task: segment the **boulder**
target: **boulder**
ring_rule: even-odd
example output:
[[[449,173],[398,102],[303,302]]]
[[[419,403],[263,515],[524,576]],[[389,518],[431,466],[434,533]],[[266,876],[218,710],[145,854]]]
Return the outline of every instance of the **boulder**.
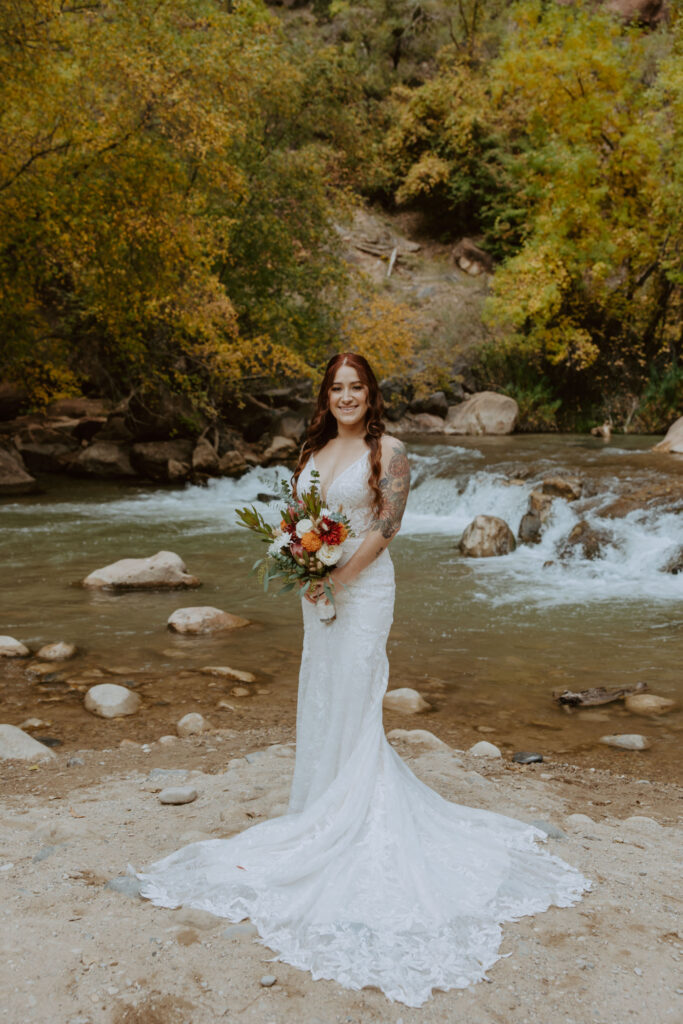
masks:
[[[550,515],[554,498],[553,495],[543,493],[542,491],[534,490],[529,494],[528,509],[529,513],[537,514],[543,524]]]
[[[601,545],[608,539],[606,535],[596,530],[585,521],[581,520],[574,526],[559,553],[561,558],[565,558],[574,551],[580,548],[584,558],[591,560],[600,557],[602,552]]]
[[[248,466],[241,452],[235,449],[232,449],[225,452],[219,459],[219,473],[224,476],[235,477],[242,475],[247,470]]]
[[[66,417],[75,419],[92,417],[100,419],[106,417],[109,408],[107,403],[100,399],[90,399],[82,397],[75,397],[55,400],[49,404],[47,411],[52,417]]]
[[[180,608],[173,612],[167,621],[167,625],[170,630],[177,633],[194,635],[209,634],[242,627],[250,624],[249,620],[231,614],[211,606],[192,607]]]
[[[15,726],[7,724],[0,724],[0,759],[16,759],[36,761],[46,761],[54,759],[55,755],[52,750]]]
[[[451,255],[453,260],[460,269],[472,276],[478,276],[483,273],[492,274],[494,266],[492,256],[482,249],[470,238],[464,237],[454,246]]]
[[[581,497],[583,487],[582,482],[578,477],[570,477],[552,476],[544,479],[542,485],[542,494],[550,496],[563,498],[568,501],[576,500]]]
[[[536,544],[541,542],[541,530],[542,522],[540,517],[537,513],[531,512],[526,512],[521,519],[518,531],[518,538],[522,543],[531,544]]]
[[[681,416],[670,426],[663,440],[654,446],[653,450],[678,454],[683,454],[683,416]]]
[[[137,694],[125,687],[118,684],[105,683],[95,685],[88,690],[85,696],[84,705],[87,710],[103,718],[111,718],[131,715],[137,712],[140,706],[140,698]]]
[[[392,741],[404,744],[410,748],[411,753],[416,754],[437,750],[440,751],[450,751],[450,746],[429,731],[421,729],[405,730],[407,729],[393,729],[387,734],[387,738]]]
[[[0,496],[8,496],[35,493],[39,489],[35,478],[28,473],[21,456],[14,448],[7,448],[0,446]]]
[[[47,424],[34,422],[26,425],[18,431],[14,438],[14,442],[30,472],[64,472],[66,461],[81,449],[80,441],[69,431]],[[65,421],[73,426],[78,421]]]
[[[137,441],[163,441],[179,435],[198,437],[209,425],[208,418],[197,409],[189,396],[172,391],[164,385],[157,384],[154,389],[135,393],[117,409],[117,415],[123,415],[125,430]]]
[[[476,757],[501,758],[502,756],[501,752],[497,746],[487,741],[482,740],[474,744],[468,751],[469,754]]]
[[[131,461],[138,473],[150,479],[168,482],[175,482],[189,477],[192,468],[193,450],[193,443],[188,440],[178,439],[170,441],[161,441],[141,442],[133,445],[131,451]]]
[[[651,741],[645,736],[638,734],[618,734],[616,735],[606,735],[601,737],[599,741],[602,744],[617,748],[629,750],[643,750],[648,749],[651,745]]]
[[[279,462],[291,458],[296,455],[298,448],[297,443],[290,438],[280,436],[276,436],[263,454],[262,459],[262,464],[266,465]]]
[[[197,443],[192,454],[192,469],[197,472],[211,475],[219,473],[219,458],[216,451],[207,438],[201,438]]]
[[[289,411],[285,411],[273,425],[274,432],[277,436],[290,439],[295,442],[297,446],[300,444],[306,431],[306,422],[304,418]]]
[[[37,652],[36,657],[47,661],[59,661],[68,660],[76,655],[77,649],[76,645],[62,641],[45,645]]]
[[[676,702],[671,699],[662,697],[648,693],[635,693],[629,694],[625,697],[625,706],[628,711],[635,714],[647,716],[666,713],[676,707]]]
[[[8,382],[0,382],[0,421],[10,421],[19,415],[22,410],[28,403],[28,396],[25,390],[19,385]]]
[[[12,637],[8,636],[0,636],[0,657],[7,657],[11,658],[20,657],[26,657],[30,655],[30,650],[24,644]]]
[[[154,555],[144,558],[125,558],[93,572],[82,581],[83,587],[119,590],[138,589],[173,589],[197,587],[201,585],[200,579],[188,574],[184,563],[178,554],[161,550]]]
[[[422,697],[419,692],[411,688],[398,688],[387,693],[384,697],[383,702],[383,706],[386,710],[408,714],[419,713],[427,710],[431,707]]]
[[[513,432],[519,416],[519,409],[516,401],[510,397],[489,391],[485,391],[474,394],[459,404],[449,408],[445,421],[444,430],[448,434],[477,436],[486,435],[506,435]]]
[[[206,719],[199,713],[189,713],[182,717],[177,723],[176,727],[178,736],[182,738],[195,735],[199,735],[207,731],[210,727]]]
[[[411,414],[428,414],[443,419],[448,415],[449,405],[445,394],[442,390],[429,395],[425,398],[415,399],[410,403],[409,410]]]
[[[445,432],[444,421],[441,417],[428,413],[418,413],[416,414],[408,413],[391,425],[391,433],[396,436],[400,436],[414,434],[442,434]]]
[[[135,476],[135,472],[130,460],[129,452],[127,446],[115,443],[111,441],[97,440],[69,461],[65,468],[74,473],[100,477],[115,478]]]
[[[466,557],[492,557],[505,555],[515,550],[516,542],[513,534],[507,523],[499,517],[486,515],[479,515],[466,527],[459,544],[460,550]]]

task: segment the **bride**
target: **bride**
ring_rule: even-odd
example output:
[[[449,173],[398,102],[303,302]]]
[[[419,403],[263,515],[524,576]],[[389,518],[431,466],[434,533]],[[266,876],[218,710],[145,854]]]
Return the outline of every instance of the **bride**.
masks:
[[[298,695],[296,759],[288,812],[228,838],[193,842],[140,872],[142,895],[160,906],[190,905],[236,921],[249,917],[278,959],[351,989],[377,985],[388,998],[418,1008],[437,989],[463,988],[479,981],[498,958],[502,922],[575,902],[591,884],[574,868],[537,846],[546,836],[532,825],[492,812],[450,803],[418,779],[387,742],[382,727],[382,702],[388,681],[386,643],[393,616],[394,576],[388,545],[399,529],[409,490],[409,467],[403,443],[383,433],[381,397],[374,374],[364,357],[344,352],[332,358],[326,367],[314,416],[293,477],[300,492],[309,488],[316,469],[324,501],[334,511],[341,505],[355,532],[343,559],[331,573],[337,619],[329,625],[321,620],[315,603],[326,600],[320,585],[303,599],[304,637]]]

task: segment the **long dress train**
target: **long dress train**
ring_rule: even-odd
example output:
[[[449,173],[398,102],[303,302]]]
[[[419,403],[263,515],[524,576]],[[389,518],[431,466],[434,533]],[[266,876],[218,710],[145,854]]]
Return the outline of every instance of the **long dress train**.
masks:
[[[190,905],[236,921],[249,917],[275,958],[352,989],[378,985],[388,998],[416,1007],[427,1001],[433,989],[463,988],[481,980],[498,957],[502,923],[555,906],[571,906],[590,885],[579,871],[537,846],[546,836],[533,826],[499,814],[448,802],[415,776],[387,742],[382,728],[382,700],[389,680],[386,641],[393,617],[394,573],[387,550],[338,596],[336,622],[323,625],[313,604],[303,601],[304,639],[298,696],[296,760],[288,813],[255,825],[232,837],[191,843],[139,872],[143,896],[160,906]],[[339,475],[326,495],[331,508],[342,504],[360,543],[371,522],[367,455]],[[311,460],[300,478],[300,489],[310,486]]]

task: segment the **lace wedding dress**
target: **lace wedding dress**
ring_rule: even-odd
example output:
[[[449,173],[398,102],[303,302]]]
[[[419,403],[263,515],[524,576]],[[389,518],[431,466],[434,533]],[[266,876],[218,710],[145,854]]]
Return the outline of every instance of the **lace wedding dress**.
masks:
[[[575,869],[536,845],[545,835],[535,827],[496,813],[450,803],[416,778],[386,740],[382,725],[382,701],[388,682],[386,642],[393,615],[394,573],[387,550],[337,598],[337,619],[331,626],[320,622],[315,605],[303,600],[304,640],[298,697],[296,761],[288,813],[258,824],[230,838],[196,842],[176,851],[139,873],[143,896],[162,906],[190,905],[236,921],[249,917],[278,959],[352,989],[377,985],[388,998],[418,1008],[435,989],[462,988],[480,980],[498,957],[502,922],[575,902],[591,884]],[[326,503],[333,509],[342,504],[356,535],[351,544],[358,545],[371,522],[368,460],[364,455],[330,485]],[[311,459],[298,482],[301,490],[310,486]]]

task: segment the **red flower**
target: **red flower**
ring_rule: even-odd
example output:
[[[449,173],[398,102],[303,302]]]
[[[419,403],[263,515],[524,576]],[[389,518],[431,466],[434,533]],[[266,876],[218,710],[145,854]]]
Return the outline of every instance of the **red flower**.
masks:
[[[344,541],[348,535],[348,531],[344,525],[327,517],[323,517],[320,524],[320,530],[326,544],[333,546],[338,545]]]

